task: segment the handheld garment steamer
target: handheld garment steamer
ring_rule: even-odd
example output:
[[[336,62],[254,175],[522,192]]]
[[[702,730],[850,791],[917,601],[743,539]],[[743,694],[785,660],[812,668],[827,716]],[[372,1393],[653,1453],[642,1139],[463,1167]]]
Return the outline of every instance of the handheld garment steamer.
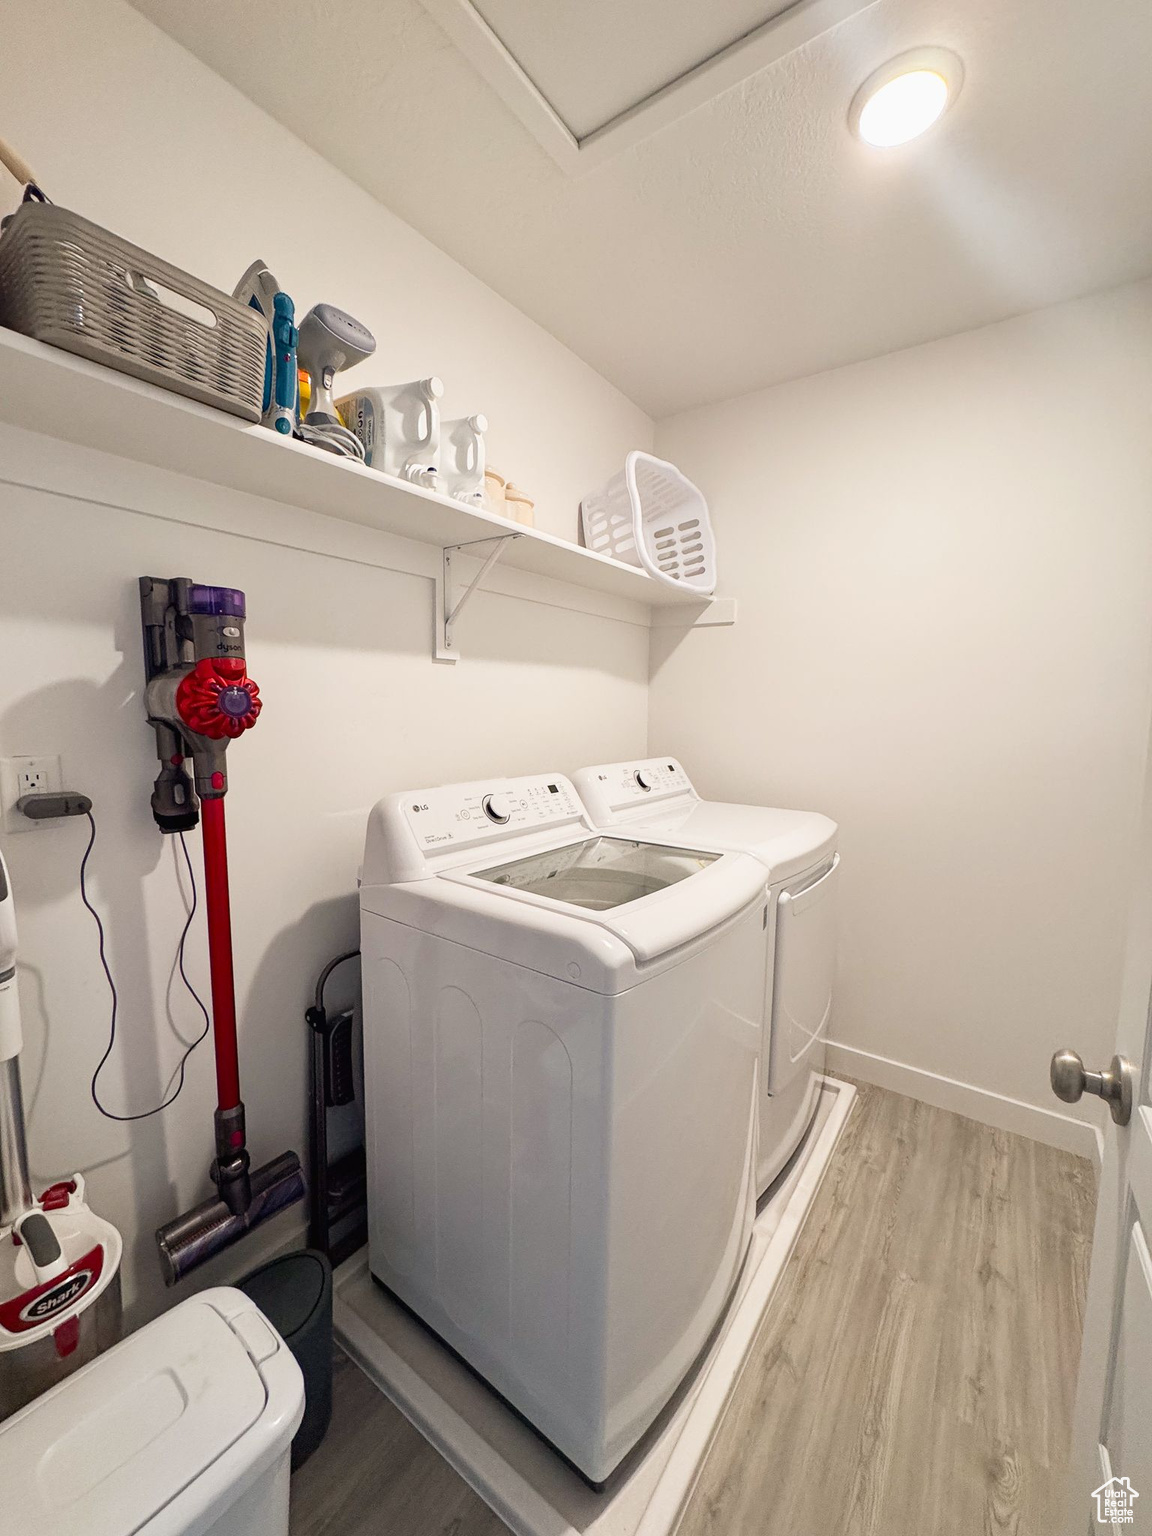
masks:
[[[333,389],[336,373],[354,366],[374,353],[377,344],[371,332],[352,316],[330,304],[320,303],[307,312],[299,326],[297,353],[298,364],[310,375],[311,385],[309,408],[299,428],[303,440],[345,457],[364,460],[364,446],[341,419],[333,398]]]
[[[185,578],[163,579],[144,577],[140,582],[147,687],[144,699],[149,723],[154,727],[161,766],[152,794],[152,813],[162,832],[189,830],[201,818],[218,1104],[215,1114],[215,1157],[210,1170],[219,1195],[161,1227],[156,1235],[166,1283],[173,1283],[274,1214],[304,1197],[304,1183],[299,1156],[288,1151],[253,1171],[246,1145],[245,1115],[240,1093],[224,808],[227,745],[255,724],[261,708],[258,689],[246,672],[243,629],[245,614],[244,593],[231,589],[198,585]],[[193,776],[184,766],[191,757]]]
[[[119,1340],[121,1329],[120,1262],[122,1247],[118,1231],[87,1208],[81,1175],[56,1183],[34,1199],[29,1174],[19,1067],[22,1029],[16,970],[17,938],[14,899],[5,861],[0,853],[0,1420],[12,1413]]]

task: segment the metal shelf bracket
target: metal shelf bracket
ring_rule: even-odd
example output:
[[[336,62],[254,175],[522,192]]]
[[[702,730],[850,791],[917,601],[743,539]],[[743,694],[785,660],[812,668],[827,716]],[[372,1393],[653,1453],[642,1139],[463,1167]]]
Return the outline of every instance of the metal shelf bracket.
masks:
[[[523,536],[518,533],[495,536],[447,547],[442,550],[442,571],[437,598],[436,660],[454,662],[461,658],[455,637],[458,621],[468,602],[497,562],[508,544]],[[465,555],[481,558],[476,552],[480,545],[493,545],[469,583],[457,594],[453,570],[454,557]]]

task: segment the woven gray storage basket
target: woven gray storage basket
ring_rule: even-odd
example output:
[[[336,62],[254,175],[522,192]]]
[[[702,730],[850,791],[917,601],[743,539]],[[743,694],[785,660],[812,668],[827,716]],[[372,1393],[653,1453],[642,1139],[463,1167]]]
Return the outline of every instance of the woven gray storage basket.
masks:
[[[64,208],[49,203],[25,202],[8,222],[0,239],[0,321],[9,328],[254,422],[260,419],[263,400],[267,339],[266,321],[255,310]],[[165,289],[198,307],[201,319],[179,311],[165,295]]]

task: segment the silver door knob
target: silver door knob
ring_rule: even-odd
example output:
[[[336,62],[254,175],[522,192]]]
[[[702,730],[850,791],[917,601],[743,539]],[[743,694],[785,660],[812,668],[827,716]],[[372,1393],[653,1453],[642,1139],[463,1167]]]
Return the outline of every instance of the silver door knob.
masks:
[[[1134,1095],[1135,1072],[1130,1061],[1120,1056],[1114,1056],[1107,1070],[1099,1073],[1086,1071],[1081,1057],[1074,1051],[1066,1049],[1053,1054],[1050,1069],[1050,1083],[1056,1096],[1065,1102],[1076,1103],[1086,1091],[1107,1101],[1114,1122],[1122,1127],[1130,1122]]]

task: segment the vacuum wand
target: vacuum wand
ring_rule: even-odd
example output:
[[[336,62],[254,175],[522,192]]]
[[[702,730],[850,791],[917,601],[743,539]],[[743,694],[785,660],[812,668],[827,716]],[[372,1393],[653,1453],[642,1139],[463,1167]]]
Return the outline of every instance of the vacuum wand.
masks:
[[[217,1090],[217,1108],[215,1114],[216,1157],[213,1176],[223,1200],[234,1215],[240,1215],[252,1202],[243,1107],[240,1091],[226,839],[223,796],[203,799],[201,807],[205,884]]]
[[[206,903],[213,1014],[216,1023],[214,1040],[219,1106],[226,1111],[240,1104],[238,1051],[237,1044],[224,802],[221,797],[203,801],[203,848],[206,877]]]
[[[14,900],[6,865],[0,852],[0,1228],[9,1227],[23,1213],[33,1209],[25,1130],[19,1061],[23,1040],[16,968],[17,934]]]
[[[185,831],[201,820],[217,1088],[214,1124],[215,1157],[210,1170],[218,1195],[161,1228],[156,1235],[165,1281],[171,1284],[278,1211],[304,1197],[304,1179],[298,1155],[290,1151],[251,1171],[240,1087],[224,799],[227,789],[226,746],[255,724],[262,706],[256,684],[247,676],[243,636],[245,594],[234,589],[200,586],[186,579],[141,578],[140,586],[147,681],[145,699],[148,718],[155,730],[160,767],[151,800],[154,818],[162,832]]]

